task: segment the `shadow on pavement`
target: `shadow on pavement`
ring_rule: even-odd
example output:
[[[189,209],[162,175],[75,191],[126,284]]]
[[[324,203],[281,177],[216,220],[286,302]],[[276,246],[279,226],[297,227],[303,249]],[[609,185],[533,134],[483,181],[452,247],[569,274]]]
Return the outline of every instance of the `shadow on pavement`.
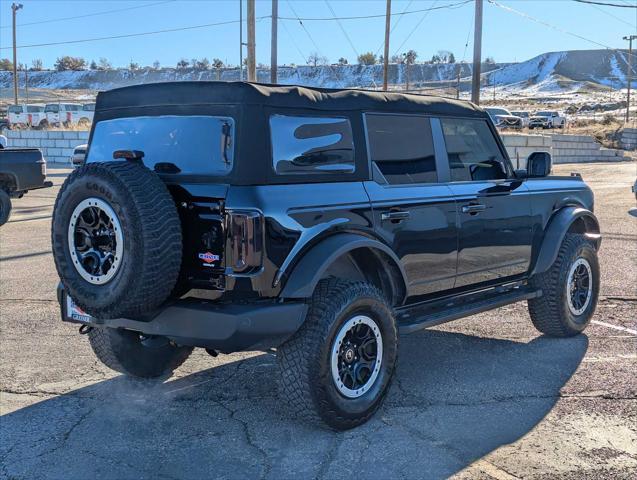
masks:
[[[208,478],[305,477],[442,478],[452,475],[498,447],[518,440],[542,420],[558,400],[560,390],[577,369],[589,345],[586,335],[560,340],[539,337],[527,343],[478,337],[442,331],[429,331],[402,338],[396,379],[384,406],[370,423],[346,433],[336,433],[284,417],[276,396],[276,359],[268,354],[212,368],[162,383],[133,380],[120,376],[44,400],[1,417],[0,424],[0,455],[4,477],[55,478]]]

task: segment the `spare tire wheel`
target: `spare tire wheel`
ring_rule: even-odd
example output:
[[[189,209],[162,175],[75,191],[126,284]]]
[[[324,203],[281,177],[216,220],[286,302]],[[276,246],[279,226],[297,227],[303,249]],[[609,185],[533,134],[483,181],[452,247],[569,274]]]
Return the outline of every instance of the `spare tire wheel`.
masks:
[[[155,309],[167,298],[175,285],[180,268],[182,253],[182,239],[180,221],[175,204],[165,185],[156,174],[138,163],[113,161],[102,163],[92,163],[82,166],[71,173],[62,186],[55,203],[52,228],[52,242],[55,265],[66,291],[80,308],[98,318],[138,317]]]

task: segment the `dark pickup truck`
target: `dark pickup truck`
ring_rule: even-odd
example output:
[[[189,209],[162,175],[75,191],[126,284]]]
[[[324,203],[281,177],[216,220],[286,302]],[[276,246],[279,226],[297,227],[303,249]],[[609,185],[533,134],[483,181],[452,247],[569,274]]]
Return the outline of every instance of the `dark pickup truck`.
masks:
[[[49,187],[53,184],[46,180],[46,163],[40,150],[36,148],[11,148],[1,147],[0,152],[0,226],[6,223],[10,217],[12,205],[11,198],[20,198],[30,190]]]
[[[174,371],[197,346],[214,355],[240,350],[276,350],[281,398],[293,414],[343,430],[364,423],[378,409],[388,389],[397,362],[398,336],[515,302],[526,301],[534,327],[548,336],[567,337],[581,333],[592,319],[599,291],[598,249],[602,238],[593,209],[593,194],[580,176],[550,176],[551,160],[547,152],[530,155],[525,170],[515,170],[488,113],[471,103],[420,95],[236,83],[182,82],[128,87],[98,94],[86,162],[68,177],[57,196],[52,226],[53,254],[61,281],[58,293],[63,321],[79,323],[98,358],[109,367],[129,375],[153,378]]]

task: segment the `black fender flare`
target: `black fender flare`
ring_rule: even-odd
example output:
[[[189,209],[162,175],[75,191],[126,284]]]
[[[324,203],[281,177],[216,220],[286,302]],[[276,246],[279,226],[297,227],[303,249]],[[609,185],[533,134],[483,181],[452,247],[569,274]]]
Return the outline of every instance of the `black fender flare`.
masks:
[[[399,259],[390,247],[377,240],[351,233],[342,233],[331,236],[320,242],[303,255],[290,274],[280,295],[281,298],[299,299],[311,297],[316,286],[330,266],[341,256],[356,249],[365,248],[374,249],[385,254],[400,272],[405,293],[408,284],[406,274]]]
[[[533,269],[531,275],[542,273],[549,269],[556,259],[563,240],[566,234],[574,223],[579,219],[583,220],[586,227],[584,234],[593,241],[594,245],[598,250],[601,243],[601,236],[598,221],[592,211],[579,207],[569,206],[561,209],[555,213],[549,222]]]

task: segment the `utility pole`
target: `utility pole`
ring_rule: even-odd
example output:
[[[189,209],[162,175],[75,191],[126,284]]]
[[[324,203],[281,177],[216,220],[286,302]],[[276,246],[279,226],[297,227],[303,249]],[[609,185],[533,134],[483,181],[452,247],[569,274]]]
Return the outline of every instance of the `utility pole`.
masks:
[[[461,66],[460,64],[456,64],[457,68],[457,72],[456,89],[456,99],[459,99],[460,97],[460,88],[461,70]]]
[[[627,36],[624,36],[623,39],[629,41],[628,63],[627,80],[627,106],[626,111],[625,122],[628,123],[630,114],[630,98],[632,78],[632,41],[637,39],[637,35],[631,35]]]
[[[278,0],[272,0],[272,15],[271,22],[272,20],[271,33],[271,60],[270,81],[273,85],[277,83],[277,70],[278,66],[277,55],[277,45],[278,39],[277,40],[278,31]]]
[[[384,52],[383,63],[383,91],[387,91],[388,87],[388,79],[389,45],[390,30],[391,16],[391,0],[386,0],[386,11],[385,34]]]
[[[480,85],[481,63],[481,52],[482,30],[483,4],[483,0],[475,0],[475,15],[474,38],[473,68],[472,79],[472,90],[471,101],[479,105],[480,97]]]
[[[239,34],[240,40],[240,50],[239,54],[240,60],[239,64],[240,70],[240,81],[243,81],[244,78],[243,73],[243,48],[244,44],[243,39],[243,0],[239,0],[240,20],[239,24],[240,26],[240,30]]]
[[[247,80],[250,82],[256,82],[256,70],[255,47],[255,0],[247,0],[247,13],[248,17],[247,19],[248,23],[247,28],[248,37],[247,68]]]
[[[25,80],[25,90],[26,102],[28,105],[29,100],[28,85],[28,69],[25,64],[24,66]]]
[[[495,103],[496,99],[496,77],[497,73],[494,69],[493,76],[493,100]]]
[[[13,37],[13,68],[14,90],[14,104],[18,104],[18,87],[17,64],[17,58],[16,35],[16,16],[17,10],[23,8],[22,4],[13,3],[11,7],[12,9],[12,15]]]

